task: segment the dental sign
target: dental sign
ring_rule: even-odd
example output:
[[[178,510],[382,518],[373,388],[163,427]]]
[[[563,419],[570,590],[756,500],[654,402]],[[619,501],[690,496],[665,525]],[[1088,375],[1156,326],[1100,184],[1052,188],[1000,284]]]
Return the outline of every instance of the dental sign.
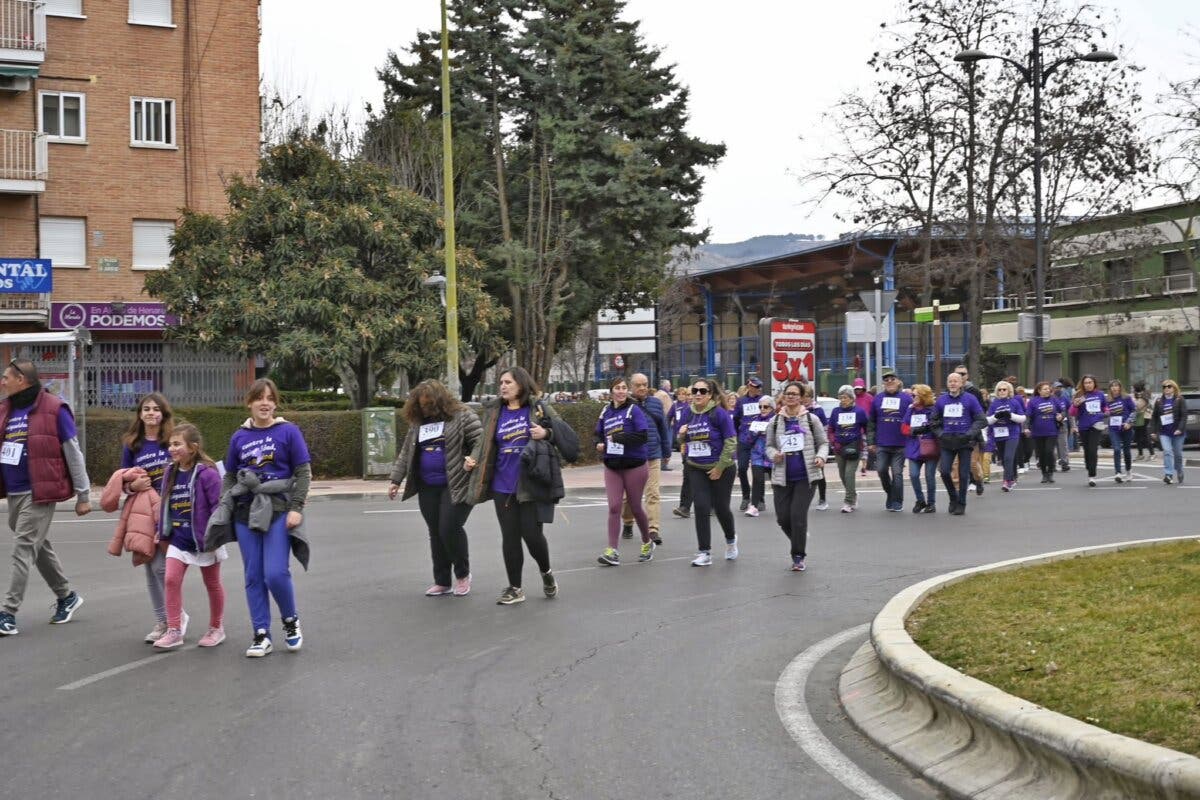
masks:
[[[812,382],[816,374],[815,362],[816,352],[816,323],[812,320],[777,318],[765,318],[760,321],[760,362],[765,373],[764,381],[770,388],[772,395],[777,395],[788,381]]]
[[[52,292],[52,276],[51,261],[47,259],[0,259],[0,293],[25,293],[32,294]]]
[[[114,310],[112,303],[82,302],[53,302],[51,306],[50,328],[54,330],[73,330],[81,327],[96,331],[152,331],[161,330],[178,322],[178,318],[167,313],[163,303],[125,303]]]

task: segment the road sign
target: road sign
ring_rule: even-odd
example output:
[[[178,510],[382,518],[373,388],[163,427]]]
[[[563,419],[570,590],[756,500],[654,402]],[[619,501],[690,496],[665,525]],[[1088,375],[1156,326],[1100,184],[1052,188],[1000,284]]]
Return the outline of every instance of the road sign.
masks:
[[[845,312],[846,338],[847,343],[870,343],[876,341],[876,321],[874,316],[870,311]],[[890,326],[884,324],[879,326],[879,341],[884,342],[889,342]]]
[[[888,312],[898,294],[896,290],[864,290],[859,292],[859,296],[869,312],[876,314],[884,314]],[[876,294],[880,296],[880,308],[876,308],[875,302]]]

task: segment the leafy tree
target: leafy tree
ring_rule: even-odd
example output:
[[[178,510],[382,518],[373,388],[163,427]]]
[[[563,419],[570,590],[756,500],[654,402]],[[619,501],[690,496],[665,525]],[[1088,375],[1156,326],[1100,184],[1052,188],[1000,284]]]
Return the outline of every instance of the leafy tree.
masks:
[[[261,161],[257,183],[238,176],[228,186],[229,213],[223,218],[186,210],[172,242],[172,268],[147,277],[146,289],[182,320],[168,335],[190,345],[327,367],[337,372],[354,407],[361,408],[373,397],[378,376],[390,370],[404,370],[418,377],[440,374],[444,347],[444,316],[437,294],[422,283],[439,265],[440,216],[435,204],[390,184],[384,171],[365,163],[338,161],[316,139],[295,137],[270,149]],[[460,319],[466,339],[478,345],[497,339],[506,314],[480,287],[481,264],[466,250],[459,254]]]

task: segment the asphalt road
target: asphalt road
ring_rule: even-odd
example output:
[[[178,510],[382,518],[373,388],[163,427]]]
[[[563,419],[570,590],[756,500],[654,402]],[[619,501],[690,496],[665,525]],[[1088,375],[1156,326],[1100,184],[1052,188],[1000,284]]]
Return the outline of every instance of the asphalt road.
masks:
[[[158,656],[140,639],[152,624],[142,573],[104,553],[112,519],[58,516],[51,537],[85,603],[69,626],[47,625],[52,597],[37,575],[18,618],[21,634],[0,641],[0,752],[5,763],[2,798],[424,798],[438,796],[490,798],[852,798],[858,796],[815,763],[790,737],[775,710],[776,681],[798,653],[869,620],[886,600],[906,585],[956,568],[1068,547],[1194,532],[1200,485],[1164,487],[1155,466],[1133,485],[1086,488],[1081,468],[1042,488],[1034,473],[1010,496],[993,482],[962,518],[938,515],[888,514],[876,483],[866,485],[856,515],[812,511],[809,571],[790,573],[786,542],[770,513],[756,520],[737,515],[742,557],[704,569],[688,566],[695,547],[692,520],[664,519],[664,545],[653,562],[600,569],[594,560],[605,542],[601,491],[575,491],[548,532],[562,596],[544,600],[534,564],[526,562],[527,603],[507,608],[493,603],[504,582],[494,510],[479,506],[469,521],[476,589],[466,598],[424,598],[430,577],[426,535],[414,502],[327,500],[309,506],[312,571],[296,575],[306,648],[253,661],[242,656],[250,634],[237,555],[225,563],[228,642],[211,651],[193,647],[207,620],[207,603],[196,569],[187,576],[185,602],[195,619],[187,648]],[[875,749],[846,723],[836,701],[836,676],[862,638],[858,635],[816,663],[806,701],[824,735],[862,770],[900,797],[915,800],[939,795]],[[626,542],[621,555],[634,562],[636,548]]]

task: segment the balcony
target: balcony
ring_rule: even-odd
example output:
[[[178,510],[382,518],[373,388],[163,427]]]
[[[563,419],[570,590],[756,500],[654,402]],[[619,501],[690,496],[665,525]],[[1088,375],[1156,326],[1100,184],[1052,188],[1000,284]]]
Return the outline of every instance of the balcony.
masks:
[[[0,0],[0,63],[6,63],[24,65],[41,65],[45,59],[47,42],[45,9],[42,0]]]
[[[0,293],[0,321],[7,322],[16,322],[20,321],[45,323],[49,320],[50,304],[50,293],[30,294],[6,294]]]
[[[1043,301],[1045,308],[1125,300],[1132,300],[1196,292],[1196,277],[1194,273],[1177,273],[1170,275],[1123,280],[1117,283],[1095,283],[1047,290]],[[989,311],[1031,310],[1035,304],[1035,292],[987,297]]]
[[[48,174],[48,157],[46,135],[33,131],[11,130],[0,129],[0,193],[15,194],[39,194],[45,191]]]

